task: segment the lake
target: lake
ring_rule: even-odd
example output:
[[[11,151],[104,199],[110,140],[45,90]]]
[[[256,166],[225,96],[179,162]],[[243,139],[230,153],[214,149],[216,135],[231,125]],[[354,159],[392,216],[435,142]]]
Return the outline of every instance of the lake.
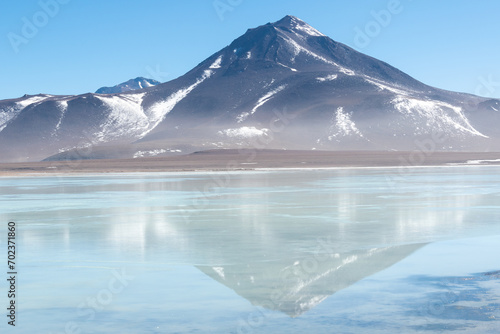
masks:
[[[500,167],[492,166],[401,168],[377,168],[305,170],[264,170],[235,172],[81,175],[0,178],[0,216],[3,228],[0,244],[3,250],[3,274],[7,277],[7,222],[16,222],[17,309],[16,328],[7,325],[8,318],[3,317],[2,332],[31,333],[464,333],[497,333],[500,329]],[[0,305],[8,307],[7,282],[2,278]]]

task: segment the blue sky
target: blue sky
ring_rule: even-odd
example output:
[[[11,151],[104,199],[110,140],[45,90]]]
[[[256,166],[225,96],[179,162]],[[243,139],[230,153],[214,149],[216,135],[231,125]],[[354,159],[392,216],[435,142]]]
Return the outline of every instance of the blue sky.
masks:
[[[19,97],[26,93],[73,94],[92,92],[102,86],[114,85],[138,76],[143,76],[168,81],[180,76],[242,34],[249,28],[278,20],[287,14],[295,15],[330,37],[369,55],[387,62],[423,82],[439,88],[472,93],[493,97],[500,97],[500,46],[498,34],[500,30],[500,1],[490,0],[477,1],[385,0],[360,1],[310,0],[306,1],[288,0],[191,0],[175,1],[145,0],[141,1],[121,0],[98,1],[94,0],[11,0],[3,2],[0,14],[0,72],[1,78],[0,99]]]

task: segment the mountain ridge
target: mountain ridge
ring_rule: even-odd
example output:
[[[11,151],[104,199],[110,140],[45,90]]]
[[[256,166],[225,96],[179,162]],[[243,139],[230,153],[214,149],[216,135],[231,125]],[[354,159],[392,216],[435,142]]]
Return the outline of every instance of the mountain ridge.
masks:
[[[122,83],[110,87],[106,86],[100,88],[94,93],[99,94],[108,94],[121,93],[129,91],[141,89],[155,86],[161,83],[155,80],[142,77],[136,77],[135,79],[131,79]]]

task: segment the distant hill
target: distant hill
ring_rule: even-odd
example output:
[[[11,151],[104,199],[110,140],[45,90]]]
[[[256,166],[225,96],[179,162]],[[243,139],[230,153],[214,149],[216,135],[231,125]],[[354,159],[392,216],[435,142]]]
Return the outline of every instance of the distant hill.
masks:
[[[161,83],[155,80],[141,77],[137,77],[137,78],[129,80],[120,84],[116,85],[112,87],[102,87],[97,90],[95,94],[108,94],[121,93],[134,90],[146,88],[158,85]]]

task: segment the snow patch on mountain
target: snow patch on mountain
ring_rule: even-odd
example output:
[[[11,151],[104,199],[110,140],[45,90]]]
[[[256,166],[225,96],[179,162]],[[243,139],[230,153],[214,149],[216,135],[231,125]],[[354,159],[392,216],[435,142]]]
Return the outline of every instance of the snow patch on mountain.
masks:
[[[289,24],[288,28],[295,34],[299,37],[302,38],[309,36],[326,36],[320,32],[303,21],[293,16],[289,16],[287,17],[289,20]],[[302,35],[297,33],[300,32],[302,33]]]
[[[290,48],[293,54],[292,60],[290,61],[295,62],[295,58],[302,52],[314,58],[315,59],[334,66],[336,67],[340,67],[338,64],[323,57],[303,47],[291,38],[283,34],[281,36],[285,41]]]
[[[353,71],[349,69],[339,66],[338,65],[339,71],[340,72],[349,76],[354,76],[356,73]]]
[[[138,94],[130,94],[115,96],[106,95],[102,96],[95,96],[99,99],[109,108],[109,115],[105,123],[101,124],[101,131],[95,135],[97,142],[103,142],[124,137],[138,138],[150,124],[148,118],[144,113],[141,104],[145,93]]]
[[[52,136],[55,136],[59,130],[66,113],[68,106],[68,102],[65,100],[61,100],[63,101],[57,101],[57,107],[61,113],[57,124],[52,133]]]
[[[277,62],[277,64],[284,67],[289,69],[294,72],[297,72],[297,69],[290,67],[279,62]]]
[[[218,132],[219,135],[222,135],[233,138],[247,138],[258,137],[263,136],[268,134],[269,130],[269,129],[266,128],[258,129],[252,126],[253,127],[243,127],[223,130]]]
[[[47,95],[43,94],[45,95],[35,96],[29,97],[22,100],[16,102],[12,105],[2,109],[0,109],[0,132],[5,129],[5,128],[10,121],[14,119],[28,106],[38,104],[46,100],[48,98],[53,96],[51,95]]]
[[[314,28],[309,25],[305,24],[301,24],[299,23],[295,25],[295,29],[305,33],[306,34],[310,36],[326,36]]]
[[[35,96],[27,98],[21,101],[16,102],[16,103],[19,107],[23,109],[29,106],[34,104],[38,104],[42,102],[48,98],[52,96],[50,95],[41,95],[39,96]]]
[[[146,93],[141,93],[137,94],[122,94],[121,96],[124,100],[137,105],[142,105],[143,100]]]
[[[122,93],[126,92],[145,88],[152,87],[160,83],[155,80],[142,77],[136,77],[138,78],[128,80],[128,81],[119,84],[111,87],[101,87],[94,93],[99,94],[109,94]]]
[[[255,113],[259,107],[260,107],[267,102],[275,95],[286,88],[286,85],[281,85],[275,89],[270,91],[258,100],[257,104],[254,107],[251,112],[251,114]]]
[[[23,109],[22,107],[16,104],[0,110],[0,132],[6,127],[9,121],[10,121],[19,115],[19,114]]]
[[[317,77],[316,80],[320,82],[331,81],[332,81],[338,78],[338,75],[336,74],[331,74],[333,75],[329,75],[325,77]]]
[[[280,34],[280,37],[286,42],[289,47],[292,54],[291,62],[295,62],[296,57],[301,53],[304,53],[309,56],[317,60],[333,66],[337,68],[340,72],[350,76],[354,76],[355,72],[340,65],[333,61],[329,60],[322,56],[302,46],[298,43],[288,36],[284,34]]]
[[[338,107],[332,118],[332,125],[330,128],[330,134],[327,139],[331,141],[334,139],[339,137],[343,137],[347,136],[356,135],[360,137],[363,137],[362,133],[358,129],[355,124],[351,119],[351,114],[344,111],[344,107]]]
[[[489,137],[476,130],[470,123],[463,113],[461,107],[457,107],[441,101],[431,100],[423,100],[400,96],[390,101],[398,111],[408,116],[412,116],[414,118],[417,116],[422,117],[426,122],[426,127],[439,129],[445,131],[451,128],[458,130],[462,133],[487,138]],[[450,135],[455,134],[448,131]]]
[[[163,149],[156,149],[158,150],[141,151],[137,151],[133,156],[134,160],[135,158],[150,157],[155,156],[167,152],[167,150]]]
[[[212,69],[216,69],[221,68],[222,56],[222,55],[218,57],[215,61],[209,68]]]
[[[143,137],[158,125],[165,117],[169,112],[171,112],[178,103],[188,96],[189,93],[193,91],[196,87],[209,78],[215,73],[213,70],[214,69],[220,68],[220,64],[222,60],[222,56],[216,59],[210,66],[206,71],[205,69],[201,77],[196,80],[196,82],[189,86],[181,89],[175,92],[169,96],[164,100],[159,101],[154,104],[147,110],[146,109],[146,114],[150,121],[149,129],[144,132],[140,135],[141,139]]]
[[[263,105],[271,99],[278,93],[286,88],[286,84],[278,87],[270,91],[260,98],[257,103],[251,111],[252,112],[245,112],[238,116],[237,119],[238,123],[240,123],[246,119],[249,116],[253,114],[257,111],[257,109]]]
[[[407,91],[406,91],[392,87],[385,83],[375,79],[373,78],[368,77],[364,78],[364,80],[369,83],[375,86],[381,91],[386,90],[394,93],[400,95],[408,95]]]

